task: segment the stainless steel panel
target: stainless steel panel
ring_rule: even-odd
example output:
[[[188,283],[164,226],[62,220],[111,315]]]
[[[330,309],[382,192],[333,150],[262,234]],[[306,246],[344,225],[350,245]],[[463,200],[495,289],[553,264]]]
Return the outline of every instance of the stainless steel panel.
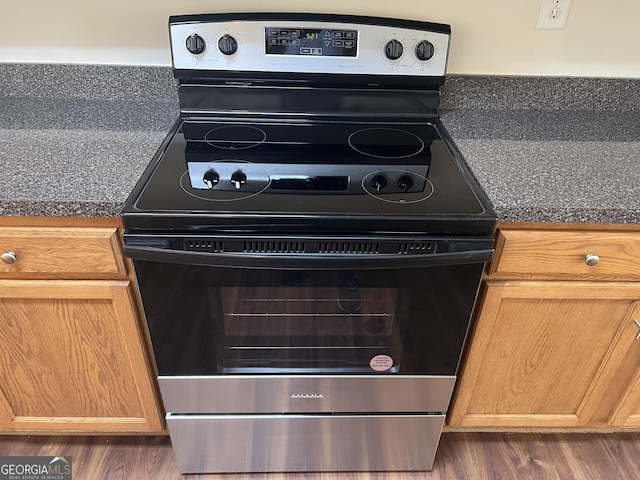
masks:
[[[321,415],[205,416],[195,415],[183,416],[167,415],[167,421],[180,473],[228,472],[331,471],[420,471],[431,470],[444,421],[444,415],[399,415],[391,416],[349,415]]]
[[[414,412],[446,412],[455,382],[455,376],[377,376],[367,375],[303,376],[249,375],[243,376],[189,376],[179,377],[159,376],[159,383],[166,411],[174,413],[300,413],[347,412],[351,413]]]
[[[176,69],[255,71],[266,72],[298,72],[332,74],[370,74],[393,75],[441,76],[445,74],[448,57],[449,34],[408,28],[335,22],[302,21],[242,20],[243,21],[172,23],[170,29],[173,64]],[[289,29],[311,28],[327,30],[357,30],[359,34],[358,57],[301,56],[265,55],[265,29],[270,27]],[[391,38],[402,42],[406,53],[397,61],[388,60],[384,54],[384,46]],[[238,43],[238,51],[232,55],[223,55],[217,46],[218,39],[225,34],[231,34]],[[435,53],[429,61],[421,61],[412,53],[421,40],[427,40],[434,45]],[[195,33],[205,40],[205,50],[200,54],[191,54],[186,47],[186,38]]]

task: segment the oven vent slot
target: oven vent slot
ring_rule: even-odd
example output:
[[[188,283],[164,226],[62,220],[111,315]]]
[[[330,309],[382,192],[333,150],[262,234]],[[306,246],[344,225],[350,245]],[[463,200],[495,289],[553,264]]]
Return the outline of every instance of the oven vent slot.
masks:
[[[209,252],[214,253],[224,252],[223,242],[219,241],[215,241],[202,239],[188,239],[184,241],[184,250],[189,251]]]
[[[244,253],[270,253],[272,254],[277,253],[285,254],[298,253],[305,253],[305,242],[275,241],[248,241],[244,243]]]
[[[432,253],[434,246],[433,242],[404,242],[399,244],[398,253],[403,255],[413,253]]]
[[[332,254],[376,254],[380,253],[380,243],[372,242],[320,242],[319,249],[319,253]]]

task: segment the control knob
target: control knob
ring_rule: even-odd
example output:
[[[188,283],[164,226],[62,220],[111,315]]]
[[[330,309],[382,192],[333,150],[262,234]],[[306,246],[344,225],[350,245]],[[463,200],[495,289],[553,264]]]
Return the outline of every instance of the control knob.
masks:
[[[238,190],[246,183],[247,179],[247,177],[245,173],[240,170],[236,170],[231,176],[230,181],[235,187]]]
[[[214,188],[213,187],[219,183],[219,179],[220,179],[219,175],[215,170],[211,169],[206,172],[205,173],[203,177],[203,181],[207,186],[210,189]]]
[[[228,56],[234,54],[237,50],[238,46],[237,41],[232,35],[224,34],[218,41],[218,47],[221,53]]]
[[[388,42],[385,47],[385,54],[388,59],[393,60],[397,60],[402,56],[404,48],[400,41],[394,39]]]
[[[424,61],[428,60],[433,57],[435,52],[435,48],[433,44],[427,40],[423,40],[417,44],[415,49],[415,53],[418,59]]]
[[[188,51],[194,55],[202,53],[205,50],[206,46],[205,42],[203,38],[197,34],[193,34],[186,38],[185,44]]]
[[[380,192],[387,184],[387,182],[386,178],[382,175],[376,175],[372,178],[371,182],[371,186],[374,188],[376,192]]]
[[[397,184],[400,189],[404,192],[406,192],[412,187],[414,183],[412,178],[408,175],[403,175],[397,180]]]

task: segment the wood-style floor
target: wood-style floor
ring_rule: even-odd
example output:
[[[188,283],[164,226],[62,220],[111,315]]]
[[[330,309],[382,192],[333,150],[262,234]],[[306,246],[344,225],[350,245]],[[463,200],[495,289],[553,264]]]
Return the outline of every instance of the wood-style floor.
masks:
[[[72,456],[73,480],[257,480],[404,480],[455,479],[523,480],[527,479],[612,480],[640,479],[640,433],[595,434],[591,433],[551,434],[457,433],[443,433],[433,472],[409,473],[355,473],[293,474],[197,475],[181,476],[177,471],[168,437],[36,437],[0,436],[0,456],[17,455]]]

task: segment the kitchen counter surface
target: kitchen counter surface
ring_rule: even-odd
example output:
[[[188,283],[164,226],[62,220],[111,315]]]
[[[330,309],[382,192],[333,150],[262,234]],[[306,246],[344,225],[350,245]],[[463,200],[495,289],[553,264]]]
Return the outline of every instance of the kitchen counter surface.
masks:
[[[640,111],[615,112],[518,110],[469,110],[463,109],[443,113],[442,121],[493,204],[500,221],[538,222],[631,223],[640,223],[640,196],[638,190],[640,183]]]
[[[166,134],[178,116],[176,85],[168,68],[51,65],[26,65],[0,64],[0,112],[0,158],[4,174],[0,178],[0,216],[82,216],[115,217]]]
[[[177,93],[169,69],[133,67],[6,66],[0,66],[0,74],[13,80],[0,87],[0,155],[5,174],[0,179],[0,216],[44,215],[49,216],[117,216],[122,205],[177,116]],[[618,223],[640,223],[640,196],[637,191],[640,180],[640,81],[624,82],[620,101],[581,108],[574,98],[572,105],[552,109],[517,101],[476,104],[468,100],[473,91],[467,79],[460,87],[455,81],[443,93],[443,123],[494,205],[500,221]],[[58,68],[65,68],[65,77],[74,81],[46,81],[48,76],[59,76]],[[152,87],[140,88],[141,79]],[[524,91],[520,84],[513,91]]]

